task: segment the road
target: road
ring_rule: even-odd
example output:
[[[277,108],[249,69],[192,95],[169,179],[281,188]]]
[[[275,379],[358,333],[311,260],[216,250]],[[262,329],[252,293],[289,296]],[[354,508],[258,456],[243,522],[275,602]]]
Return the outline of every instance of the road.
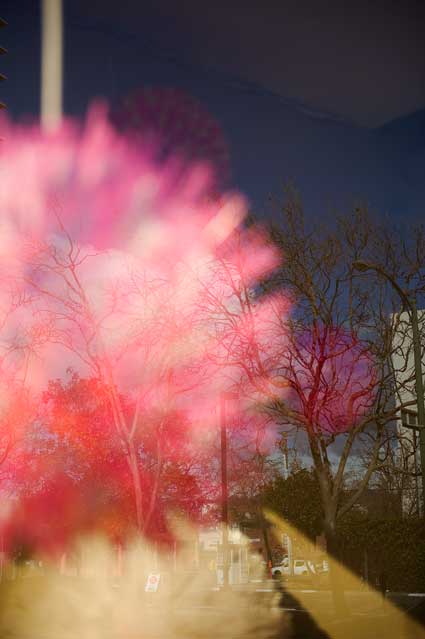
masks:
[[[54,582],[54,591],[46,598],[48,582],[43,578],[24,579],[8,584],[0,601],[0,636],[29,637],[33,639],[52,637],[65,639],[83,636],[116,639],[264,639],[372,639],[425,639],[425,632],[405,634],[405,614],[395,613],[392,604],[383,605],[381,600],[366,590],[347,592],[347,602],[353,616],[341,621],[335,620],[331,591],[305,587],[293,587],[291,595],[281,592],[274,581],[254,583],[225,590],[201,588],[192,578],[174,584],[165,582],[156,593],[144,593],[144,580],[137,585],[114,581],[109,583],[97,580],[58,577]],[[420,593],[389,593],[388,600],[406,609],[425,599]]]

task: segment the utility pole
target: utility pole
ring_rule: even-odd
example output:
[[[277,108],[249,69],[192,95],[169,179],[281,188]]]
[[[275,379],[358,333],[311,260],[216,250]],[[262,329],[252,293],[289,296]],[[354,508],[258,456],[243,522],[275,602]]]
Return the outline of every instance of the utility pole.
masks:
[[[227,438],[226,415],[226,395],[223,391],[220,395],[220,429],[221,451],[221,513],[222,535],[222,542],[223,588],[228,588],[229,584],[229,550],[228,527],[228,488],[227,465]]]
[[[223,588],[226,589],[229,585],[229,527],[228,504],[228,484],[227,461],[227,428],[226,401],[237,399],[237,393],[223,392],[220,393],[219,404],[220,423],[221,463],[221,514],[222,536],[223,575]]]
[[[0,18],[0,28],[7,26],[7,22],[4,19]],[[7,53],[7,49],[1,46],[0,47],[0,55],[3,55]],[[0,72],[0,81],[3,81],[7,79],[5,75],[4,74]],[[2,109],[6,108],[6,104],[1,101],[0,102],[0,109]]]
[[[41,103],[40,107],[42,127],[46,130],[53,130],[61,123],[62,115],[63,71],[63,11],[62,0],[42,0],[41,29]]]
[[[425,518],[425,408],[424,389],[422,369],[422,359],[420,333],[416,301],[415,296],[409,292],[405,292],[391,276],[378,265],[360,261],[354,261],[352,267],[361,272],[365,272],[372,270],[389,281],[398,294],[402,301],[404,308],[408,311],[412,328],[412,340],[414,360],[415,382],[415,386],[417,410],[417,423],[414,429],[419,431],[419,446],[421,465],[422,493],[422,514]]]
[[[417,429],[419,432],[419,443],[421,466],[422,488],[422,514],[425,518],[425,410],[424,389],[422,371],[422,359],[420,334],[417,310],[416,299],[412,298],[410,302],[413,342],[414,357],[415,375],[415,385],[417,404],[417,412],[418,418]]]

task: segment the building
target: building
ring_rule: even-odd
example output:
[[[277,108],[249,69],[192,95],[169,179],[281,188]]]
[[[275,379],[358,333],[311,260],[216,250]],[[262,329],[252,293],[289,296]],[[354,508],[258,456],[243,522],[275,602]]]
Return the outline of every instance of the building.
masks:
[[[410,315],[407,311],[393,316],[393,321],[397,323],[392,355],[392,364],[395,381],[395,402],[403,407],[400,411],[397,421],[398,446],[397,459],[401,472],[406,472],[406,479],[402,503],[404,513],[420,512],[422,501],[422,491],[420,477],[421,468],[419,444],[419,433],[415,428],[418,424],[415,381],[416,383],[413,346],[413,336]],[[422,364],[422,370],[425,371],[425,310],[418,310],[418,316],[419,330],[421,338]],[[408,473],[412,473],[409,479]]]
[[[229,584],[239,584],[248,583],[250,576],[250,548],[249,539],[243,535],[239,527],[230,527],[228,532],[229,556]],[[218,586],[223,583],[223,562],[222,539],[222,526],[213,527],[199,530],[199,568],[206,568],[216,576]]]

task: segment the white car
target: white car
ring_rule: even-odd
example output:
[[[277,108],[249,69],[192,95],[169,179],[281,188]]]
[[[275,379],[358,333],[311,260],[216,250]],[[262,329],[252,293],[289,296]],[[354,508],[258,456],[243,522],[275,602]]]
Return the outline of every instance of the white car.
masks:
[[[313,562],[307,560],[301,559],[297,559],[293,561],[293,567],[292,576],[304,576],[316,575],[316,571]],[[285,558],[282,563],[272,568],[272,576],[275,578],[279,578],[285,576],[291,576],[288,558]]]
[[[293,572],[294,576],[307,576],[310,574],[315,574],[315,569],[314,564],[310,561],[298,559],[294,561],[294,568]]]
[[[289,576],[289,569],[281,565],[277,565],[279,566],[272,567],[272,578],[277,579],[278,579],[285,575],[285,576]]]
[[[290,574],[288,557],[284,557],[283,561],[279,564],[275,566],[272,567],[272,577],[277,579],[283,576],[284,575],[288,576]]]

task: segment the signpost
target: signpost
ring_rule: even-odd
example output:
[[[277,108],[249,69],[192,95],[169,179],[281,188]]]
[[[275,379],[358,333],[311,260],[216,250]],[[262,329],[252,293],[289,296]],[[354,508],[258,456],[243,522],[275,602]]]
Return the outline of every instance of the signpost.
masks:
[[[159,585],[160,581],[160,573],[150,573],[148,576],[145,587],[145,592],[157,592],[158,590]]]

